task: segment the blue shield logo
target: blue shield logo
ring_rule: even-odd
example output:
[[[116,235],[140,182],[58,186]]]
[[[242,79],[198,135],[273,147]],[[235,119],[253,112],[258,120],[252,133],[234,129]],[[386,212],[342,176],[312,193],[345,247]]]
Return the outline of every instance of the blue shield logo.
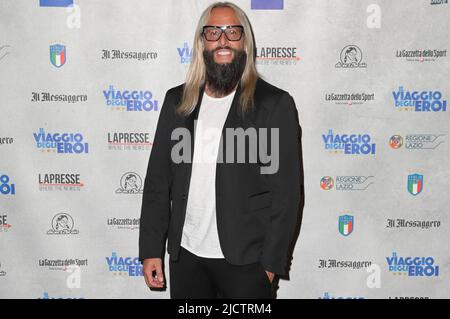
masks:
[[[423,187],[423,175],[417,174],[410,174],[412,175],[408,175],[408,192],[413,195],[417,195],[422,191]]]
[[[58,68],[64,65],[66,61],[66,48],[64,45],[56,44],[50,46],[50,60],[53,66],[58,67]]]
[[[344,216],[339,216],[339,231],[343,236],[347,236],[351,234],[354,228],[354,217],[350,215],[342,215]]]

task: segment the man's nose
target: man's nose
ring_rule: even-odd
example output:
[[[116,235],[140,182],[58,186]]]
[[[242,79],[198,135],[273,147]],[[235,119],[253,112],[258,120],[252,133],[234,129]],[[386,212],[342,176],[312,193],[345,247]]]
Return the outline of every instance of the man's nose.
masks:
[[[224,46],[228,44],[229,42],[227,38],[226,37],[225,32],[222,32],[222,33],[219,39],[219,44],[222,46]]]

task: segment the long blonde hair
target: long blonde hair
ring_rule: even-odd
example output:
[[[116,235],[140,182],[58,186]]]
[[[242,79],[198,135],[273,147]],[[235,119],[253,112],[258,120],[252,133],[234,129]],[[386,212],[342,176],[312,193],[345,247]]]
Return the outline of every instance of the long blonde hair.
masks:
[[[177,108],[177,113],[186,116],[190,114],[194,109],[199,99],[200,88],[205,84],[206,76],[206,69],[203,54],[204,46],[202,36],[203,27],[207,22],[210,16],[211,12],[214,8],[227,7],[233,9],[244,30],[244,49],[247,55],[247,61],[240,82],[241,89],[240,102],[241,112],[244,113],[253,107],[254,100],[253,98],[257,80],[259,75],[258,75],[255,64],[255,44],[252,29],[249,21],[244,11],[234,4],[229,2],[216,2],[205,9],[200,18],[197,26],[194,39],[193,58],[186,76],[186,81],[184,88],[181,102]]]

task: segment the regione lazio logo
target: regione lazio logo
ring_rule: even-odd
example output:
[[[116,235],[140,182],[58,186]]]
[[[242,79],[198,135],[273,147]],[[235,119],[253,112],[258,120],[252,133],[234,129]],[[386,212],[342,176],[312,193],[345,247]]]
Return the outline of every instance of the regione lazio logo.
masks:
[[[354,228],[354,217],[350,215],[342,215],[344,216],[339,216],[339,231],[343,236],[347,236],[351,234]]]
[[[324,190],[328,190],[332,189],[334,185],[334,181],[332,177],[328,176],[326,176],[322,178],[320,182],[320,187]]]
[[[417,195],[422,192],[423,186],[423,175],[417,174],[410,174],[412,175],[408,175],[408,192],[413,195]]]
[[[64,65],[66,61],[66,47],[60,44],[50,45],[50,58],[52,65],[59,68],[60,67]]]

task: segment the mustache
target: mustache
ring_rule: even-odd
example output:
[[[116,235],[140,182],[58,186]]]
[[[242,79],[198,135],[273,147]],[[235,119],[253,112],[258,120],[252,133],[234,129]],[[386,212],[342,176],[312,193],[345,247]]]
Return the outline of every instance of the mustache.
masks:
[[[214,53],[219,50],[225,49],[230,50],[234,52],[235,52],[239,51],[235,49],[228,46],[220,46],[216,48],[211,51],[213,53]]]

